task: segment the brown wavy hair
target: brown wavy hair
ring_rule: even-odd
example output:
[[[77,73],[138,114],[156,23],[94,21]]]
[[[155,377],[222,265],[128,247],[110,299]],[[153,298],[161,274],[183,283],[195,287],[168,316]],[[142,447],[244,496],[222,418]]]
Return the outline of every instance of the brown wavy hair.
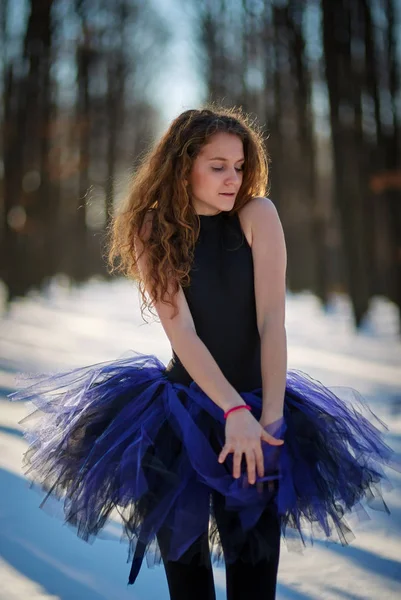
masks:
[[[127,197],[111,221],[108,256],[111,272],[118,271],[138,282],[142,301],[141,306],[142,319],[145,307],[151,312],[155,302],[160,300],[176,308],[173,298],[180,285],[184,287],[190,284],[189,274],[200,225],[199,218],[192,205],[190,193],[184,181],[190,173],[193,162],[202,148],[215,133],[224,132],[237,135],[243,142],[244,155],[243,180],[230,214],[237,212],[254,197],[266,195],[268,183],[268,158],[265,147],[262,130],[239,108],[208,108],[187,110],[174,119],[163,136],[143,158],[131,181]],[[146,281],[138,269],[135,242],[137,235],[142,242],[147,259],[147,272]],[[149,235],[144,236],[142,226],[152,210],[152,223]]]

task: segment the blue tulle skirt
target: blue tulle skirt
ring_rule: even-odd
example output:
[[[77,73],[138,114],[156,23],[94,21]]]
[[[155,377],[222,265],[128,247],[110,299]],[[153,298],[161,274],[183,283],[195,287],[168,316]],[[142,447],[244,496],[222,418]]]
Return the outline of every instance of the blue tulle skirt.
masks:
[[[354,391],[352,401],[341,398],[319,382],[299,371],[288,371],[284,408],[284,420],[273,434],[284,439],[284,444],[278,447],[262,442],[266,475],[250,486],[247,481],[245,461],[240,479],[232,477],[232,454],[221,464],[216,460],[224,443],[224,413],[194,382],[189,386],[171,382],[166,375],[164,365],[155,356],[135,353],[126,358],[76,369],[68,372],[38,377],[10,396],[11,400],[32,401],[36,408],[22,423],[29,446],[24,456],[26,476],[47,491],[43,503],[51,496],[63,499],[63,519],[77,529],[78,535],[88,541],[96,537],[117,510],[123,524],[123,534],[129,542],[129,559],[133,558],[129,582],[134,583],[145,555],[152,564],[161,560],[159,540],[162,531],[165,540],[163,558],[181,560],[196,539],[208,532],[213,562],[236,560],[241,550],[241,534],[250,549],[248,559],[256,562],[270,552],[269,539],[252,538],[255,526],[266,507],[272,506],[280,519],[282,535],[288,542],[304,544],[318,536],[347,544],[352,536],[348,515],[366,516],[366,507],[388,510],[382,495],[383,483],[391,487],[385,471],[386,467],[397,467],[393,451],[383,440],[384,426]],[[231,529],[236,550],[224,556],[210,492],[224,496],[226,511],[235,511],[237,526]],[[261,416],[262,389],[241,394],[258,420]]]

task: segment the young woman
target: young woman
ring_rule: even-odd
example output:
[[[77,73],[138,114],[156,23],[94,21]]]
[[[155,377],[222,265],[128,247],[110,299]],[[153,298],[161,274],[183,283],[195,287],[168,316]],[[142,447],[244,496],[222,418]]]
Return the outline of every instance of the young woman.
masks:
[[[172,357],[166,368],[155,356],[139,354],[41,379],[12,397],[35,401],[39,410],[26,457],[30,478],[40,482],[48,494],[64,497],[65,518],[85,540],[99,532],[115,508],[120,513],[133,556],[129,583],[134,583],[145,553],[164,563],[172,600],[215,599],[211,562],[225,560],[228,600],[274,599],[281,538],[289,527],[302,538],[308,525],[345,543],[349,529],[344,518],[365,496],[379,493],[382,467],[390,462],[392,453],[378,431],[362,413],[363,407],[351,406],[305,374],[286,369],[285,297],[286,251],[282,228],[274,204],[266,197],[267,161],[261,134],[239,110],[189,110],[177,117],[137,170],[126,203],[113,222],[110,256],[111,263],[139,283],[143,309],[155,310],[172,345]]]

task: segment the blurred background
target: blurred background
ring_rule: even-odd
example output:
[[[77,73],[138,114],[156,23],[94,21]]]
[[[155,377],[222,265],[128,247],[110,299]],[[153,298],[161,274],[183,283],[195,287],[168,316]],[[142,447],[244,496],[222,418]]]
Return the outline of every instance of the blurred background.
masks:
[[[287,324],[290,367],[304,369],[330,386],[352,386],[365,396],[374,410],[389,425],[388,442],[401,450],[401,0],[0,0],[0,600],[18,598],[109,600],[132,598],[151,600],[168,599],[164,571],[143,568],[135,590],[126,590],[126,546],[100,541],[91,548],[39,508],[40,496],[29,490],[20,465],[26,446],[20,422],[27,408],[7,401],[19,372],[55,370],[114,358],[131,349],[169,359],[170,348],[158,322],[142,325],[135,285],[108,275],[104,258],[106,227],[142,154],[181,111],[212,101],[244,107],[264,129],[270,160],[270,196],[278,209],[286,235],[288,254]],[[284,553],[280,568],[279,599],[382,599],[398,597],[401,580],[400,546],[401,522],[400,480],[396,477],[388,497],[391,516],[377,512],[364,524],[350,548],[319,544],[302,556]],[[224,599],[224,570],[215,569],[218,600]],[[119,539],[114,529],[106,537]]]
[[[326,304],[332,291],[349,293],[354,321],[358,326],[368,312],[372,297],[382,295],[401,307],[401,178],[400,155],[401,87],[400,0],[113,0],[2,0],[0,11],[1,43],[1,158],[0,185],[1,238],[0,277],[4,285],[4,303],[35,288],[43,288],[54,275],[62,273],[72,282],[82,282],[94,275],[107,276],[101,250],[104,230],[139,156],[179,112],[209,100],[240,106],[252,113],[265,130],[271,162],[271,197],[279,209],[286,234],[289,257],[289,286],[292,291],[310,290]]]
[[[169,120],[185,109],[210,100],[244,107],[264,126],[271,163],[271,196],[279,210],[287,237],[289,260],[289,286],[292,291],[312,290],[325,304],[333,291],[343,291],[350,295],[354,322],[359,325],[369,309],[370,298],[381,294],[401,308],[401,199],[400,142],[401,98],[400,0],[113,0],[2,0],[0,11],[1,43],[1,189],[0,193],[1,233],[0,277],[4,285],[4,302],[9,302],[33,288],[43,288],[54,275],[64,273],[71,282],[82,282],[95,275],[107,276],[101,250],[104,230],[139,156],[167,125]]]

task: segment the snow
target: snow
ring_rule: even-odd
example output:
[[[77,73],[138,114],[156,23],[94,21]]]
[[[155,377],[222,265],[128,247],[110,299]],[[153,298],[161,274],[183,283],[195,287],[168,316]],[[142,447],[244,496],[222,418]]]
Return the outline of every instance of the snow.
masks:
[[[169,598],[163,567],[149,568],[144,564],[134,588],[126,586],[129,569],[126,544],[119,542],[119,524],[112,522],[103,537],[91,545],[80,540],[59,518],[60,504],[56,502],[45,511],[38,509],[42,495],[30,487],[22,472],[21,459],[26,447],[19,422],[28,412],[22,403],[11,404],[5,397],[14,389],[16,375],[20,372],[54,371],[117,358],[132,350],[156,355],[167,364],[172,350],[161,326],[154,321],[147,325],[140,318],[138,292],[134,286],[124,281],[110,283],[94,280],[81,287],[71,288],[61,279],[53,282],[44,295],[34,293],[13,303],[9,311],[2,316],[0,323],[0,579],[0,600],[12,600],[28,597],[37,600],[125,600],[164,600]],[[372,409],[390,427],[385,439],[396,451],[401,452],[401,341],[397,333],[397,312],[395,306],[383,298],[376,298],[360,332],[353,331],[348,298],[335,295],[325,313],[311,293],[288,294],[287,300],[288,367],[305,371],[330,387],[352,386],[367,399]],[[282,600],[332,600],[393,599],[401,597],[401,475],[395,473],[392,478],[393,489],[386,492],[386,499],[392,515],[372,510],[365,522],[352,524],[356,537],[349,547],[319,541],[301,553],[291,551],[282,543],[277,599]],[[214,568],[217,600],[225,599],[225,576],[223,568]]]

